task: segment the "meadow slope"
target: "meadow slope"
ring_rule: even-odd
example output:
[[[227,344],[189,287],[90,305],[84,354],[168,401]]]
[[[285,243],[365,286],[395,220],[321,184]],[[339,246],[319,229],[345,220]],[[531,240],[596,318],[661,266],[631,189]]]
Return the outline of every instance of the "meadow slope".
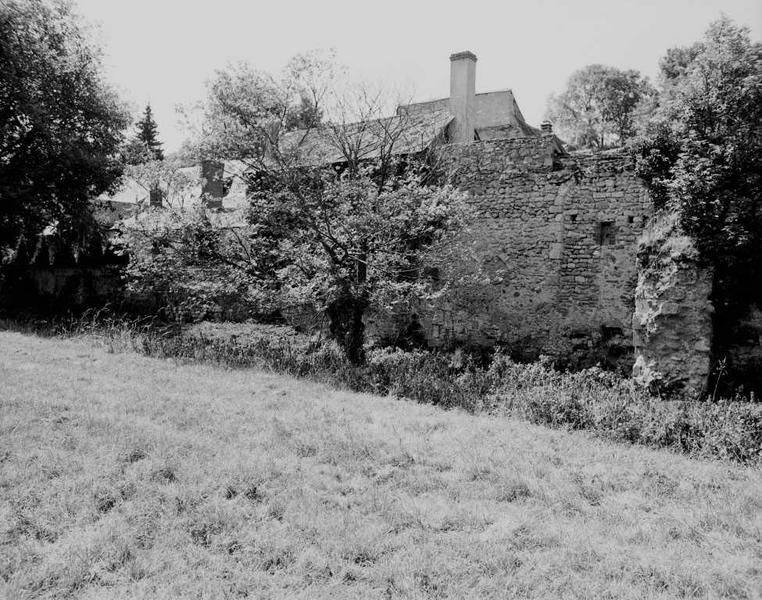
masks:
[[[762,475],[759,470],[602,441],[584,433],[557,431],[496,417],[470,415],[382,397],[338,391],[316,384],[254,370],[228,370],[108,352],[85,341],[48,339],[0,331],[0,598],[510,598],[760,598],[762,587]]]

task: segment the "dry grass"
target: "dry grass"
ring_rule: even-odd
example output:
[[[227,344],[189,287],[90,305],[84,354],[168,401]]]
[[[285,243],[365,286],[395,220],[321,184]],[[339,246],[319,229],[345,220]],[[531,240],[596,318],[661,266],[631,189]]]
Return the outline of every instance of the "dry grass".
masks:
[[[0,332],[0,596],[12,599],[59,597],[104,598],[720,598],[759,598],[762,587],[762,475],[760,470],[601,441],[581,432],[554,431],[507,419],[470,415],[368,395],[338,392],[320,385],[256,371],[181,365],[131,354],[112,354],[81,341],[64,341]]]

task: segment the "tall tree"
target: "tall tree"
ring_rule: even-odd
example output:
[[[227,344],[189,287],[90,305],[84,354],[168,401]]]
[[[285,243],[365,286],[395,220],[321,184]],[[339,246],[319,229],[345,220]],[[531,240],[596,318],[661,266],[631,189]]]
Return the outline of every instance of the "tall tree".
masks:
[[[81,20],[73,13],[69,3],[62,0],[6,0],[0,4],[0,247],[6,255],[22,235],[31,240],[48,225],[57,224],[58,233],[75,243],[90,231],[90,199],[112,188],[119,178],[122,168],[117,153],[127,121],[127,114],[114,93],[102,82],[99,52],[86,37]]]
[[[715,308],[715,356],[729,338],[738,334],[733,325],[754,305],[762,306],[762,183],[762,44],[751,41],[748,28],[737,26],[726,17],[711,24],[703,39],[689,47],[670,50],[661,62],[660,92],[657,103],[634,145],[638,158],[638,171],[650,188],[659,207],[676,213],[682,230],[694,239],[704,262],[714,269],[713,301]]]
[[[197,149],[205,155],[235,158],[246,164],[250,201],[247,227],[212,230],[199,224],[180,240],[176,231],[167,233],[173,240],[161,243],[190,266],[199,256],[216,257],[225,269],[233,265],[269,296],[280,298],[284,307],[310,305],[326,314],[330,331],[352,362],[362,362],[367,313],[372,307],[390,309],[398,303],[431,295],[443,282],[435,282],[436,269],[449,253],[443,240],[463,228],[469,216],[464,193],[426,181],[426,167],[405,154],[422,149],[417,145],[427,132],[412,114],[380,119],[379,96],[366,91],[352,102],[339,102],[338,121],[319,123],[316,117],[322,114],[322,100],[329,94],[332,66],[314,58],[296,57],[281,81],[241,64],[220,73],[210,82]],[[193,251],[177,254],[180,245]],[[300,121],[301,128],[292,129],[293,121]],[[305,118],[305,97],[309,100]]]
[[[564,91],[549,98],[546,117],[553,122],[559,135],[575,147],[600,149],[621,145],[634,134],[635,109],[644,98],[652,95],[654,91],[648,80],[634,70],[622,70],[612,67],[597,64],[586,67],[574,73],[570,78]]]
[[[248,61],[237,62],[217,71],[207,83],[207,96],[200,105],[185,109],[186,124],[193,134],[192,149],[199,154],[217,158],[256,160],[269,148],[277,146],[277,139],[287,132],[298,130],[309,131],[319,126],[323,118],[323,110],[336,69],[332,53],[314,52],[292,58],[279,77],[256,69]]]
[[[142,118],[136,124],[137,131],[134,140],[137,145],[145,148],[152,160],[164,160],[164,155],[162,145],[158,138],[158,126],[154,119],[150,103],[146,105]]]

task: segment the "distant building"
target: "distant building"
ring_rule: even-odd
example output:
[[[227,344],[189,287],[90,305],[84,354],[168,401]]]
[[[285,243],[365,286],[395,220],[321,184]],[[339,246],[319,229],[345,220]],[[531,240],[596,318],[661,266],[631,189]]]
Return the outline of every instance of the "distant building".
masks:
[[[379,156],[383,136],[391,129],[399,129],[393,152],[400,155],[434,152],[447,167],[453,183],[468,193],[477,218],[475,240],[487,269],[494,274],[493,285],[475,292],[461,289],[440,302],[420,308],[418,319],[431,346],[503,344],[527,356],[550,355],[567,364],[585,365],[600,362],[637,367],[634,372],[645,380],[658,376],[668,384],[697,392],[704,388],[709,374],[712,331],[708,279],[695,265],[680,265],[679,277],[661,280],[658,287],[636,262],[639,236],[650,226],[654,203],[635,173],[630,156],[616,151],[593,155],[569,155],[547,121],[537,129],[526,122],[511,90],[476,93],[476,55],[467,51],[450,55],[450,97],[402,105],[386,118],[285,133],[279,137],[279,152],[298,147],[304,166],[335,164],[346,160],[346,151],[336,144],[336,135],[357,142],[352,150],[363,160]],[[190,196],[225,208],[233,197],[245,203],[245,189],[238,187],[225,194],[223,180],[242,164],[215,163],[196,168],[200,185]],[[374,315],[368,330],[382,336],[392,327],[405,327],[405,315]],[[128,184],[114,199],[147,202],[148,192],[140,193]]]

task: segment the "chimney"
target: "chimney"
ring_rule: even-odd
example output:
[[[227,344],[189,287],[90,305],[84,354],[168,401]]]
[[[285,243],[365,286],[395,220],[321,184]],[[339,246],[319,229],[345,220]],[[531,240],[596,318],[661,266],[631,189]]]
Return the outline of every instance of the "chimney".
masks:
[[[450,100],[450,111],[454,119],[451,129],[450,141],[456,143],[470,143],[474,141],[475,119],[475,70],[477,58],[471,51],[463,51],[451,55]]]
[[[202,202],[207,208],[218,209],[222,208],[222,200],[224,196],[224,186],[223,182],[224,164],[221,162],[206,159],[201,161],[202,193]]]
[[[545,134],[551,134],[553,129],[552,124],[549,120],[545,120],[541,123],[540,128],[542,133]]]
[[[164,199],[164,194],[162,190],[157,186],[151,188],[149,192],[149,206],[154,207],[161,207]]]

